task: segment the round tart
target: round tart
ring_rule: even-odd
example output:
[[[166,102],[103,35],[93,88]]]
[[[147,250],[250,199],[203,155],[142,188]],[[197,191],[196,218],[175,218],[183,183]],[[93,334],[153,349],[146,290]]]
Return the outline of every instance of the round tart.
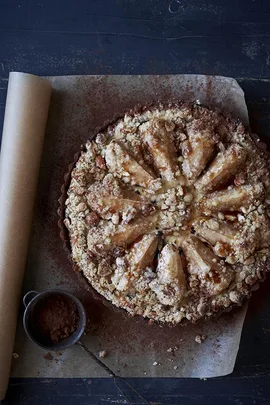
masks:
[[[250,135],[242,124],[225,117],[220,113],[201,106],[182,103],[177,105],[151,107],[128,113],[87,142],[72,171],[65,206],[65,225],[69,233],[72,260],[95,290],[115,305],[126,310],[133,315],[137,314],[161,322],[176,324],[185,319],[191,321],[230,309],[235,304],[240,305],[270,268],[270,175],[268,167],[269,156],[259,141]]]

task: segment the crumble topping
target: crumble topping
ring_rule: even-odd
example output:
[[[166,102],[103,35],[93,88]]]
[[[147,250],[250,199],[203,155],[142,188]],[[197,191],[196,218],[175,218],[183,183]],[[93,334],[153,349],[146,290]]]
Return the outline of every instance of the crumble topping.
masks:
[[[138,314],[153,320],[175,324],[185,320],[194,321],[242,302],[270,268],[270,173],[268,167],[269,156],[259,142],[255,141],[242,124],[197,104],[184,104],[162,106],[127,114],[86,144],[72,172],[66,203],[66,217],[64,221],[69,233],[73,260],[92,286],[115,305],[125,309],[133,315]]]

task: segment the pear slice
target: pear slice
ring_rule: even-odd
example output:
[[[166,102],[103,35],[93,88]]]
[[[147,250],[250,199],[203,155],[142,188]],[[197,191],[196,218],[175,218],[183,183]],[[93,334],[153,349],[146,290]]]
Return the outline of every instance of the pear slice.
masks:
[[[153,261],[156,251],[158,244],[159,239],[157,235],[153,234],[149,234],[143,236],[141,240],[134,244],[127,256],[123,258],[117,259],[117,266],[114,274],[111,279],[115,287],[119,291],[123,291],[132,290],[134,287],[134,285],[139,279],[142,274],[142,271]]]
[[[140,133],[141,131],[143,141],[154,160],[154,164],[163,179],[169,182],[176,180],[177,175],[176,174],[179,170],[176,159],[176,151],[169,133],[166,129],[165,125],[165,121],[156,119],[150,121],[141,125],[140,128]]]
[[[120,225],[116,232],[111,236],[111,243],[115,246],[123,244],[129,244],[135,241],[139,237],[144,234],[154,232],[158,217],[156,213],[147,217],[143,217],[139,218],[131,223]]]
[[[234,278],[234,272],[232,268],[224,263],[220,258],[216,257],[210,248],[197,238],[193,236],[191,236],[182,243],[182,248],[188,263],[187,268],[189,273],[197,276],[200,283],[200,288],[207,296],[212,296],[220,293],[226,289]]]
[[[199,204],[200,210],[203,212],[212,211],[210,212],[229,211],[236,211],[243,207],[248,207],[254,200],[262,198],[264,194],[264,188],[261,182],[253,185],[246,185],[235,187],[230,187],[223,191],[218,191],[208,195],[201,200]]]
[[[133,212],[135,214],[139,211],[144,209],[150,204],[145,200],[144,200],[136,193],[129,190],[125,190],[120,188],[117,180],[113,178],[108,185],[106,179],[101,182],[96,182],[88,188],[87,196],[87,200],[88,204],[91,209],[99,214],[102,218],[106,219],[110,218],[112,214],[116,213],[121,214]]]
[[[234,238],[238,231],[232,226],[228,224],[224,221],[218,221],[215,219],[200,218],[200,219],[193,223],[193,227],[197,235],[198,235],[204,239],[208,242],[213,246],[218,242],[221,242],[229,245],[233,245]]]
[[[232,177],[233,177],[242,166],[245,161],[246,157],[246,152],[244,148],[238,144],[231,144],[225,151],[219,152],[214,160],[206,172],[196,183],[195,186],[198,190],[205,192],[210,192],[214,190],[218,187],[225,183]]]
[[[139,273],[151,263],[152,263],[157,249],[159,239],[158,235],[152,234],[145,234],[141,240],[134,244],[129,253],[127,258],[132,268],[132,272]]]
[[[201,174],[212,155],[214,151],[217,140],[215,138],[213,133],[208,130],[204,129],[200,129],[200,120],[195,120],[187,125],[187,130],[188,140],[183,143],[182,148],[183,152],[184,160],[182,167],[183,172],[189,180],[195,180]]]
[[[122,144],[113,140],[106,149],[105,158],[106,163],[110,171],[115,175],[122,179],[123,181],[132,185],[137,185],[142,187],[156,190],[160,188],[161,186],[160,182],[156,179],[155,179],[151,173],[151,169],[147,170],[146,165],[143,166],[136,161]]]
[[[183,292],[185,288],[186,281],[181,259],[177,248],[173,245],[167,244],[163,248],[160,254],[157,269],[157,274],[159,279],[161,283],[166,284],[170,283],[176,280],[178,282],[179,286]]]
[[[157,278],[150,283],[150,287],[156,294],[158,299],[162,304],[167,305],[175,305],[180,302],[184,295],[186,291],[186,277],[183,268],[182,262],[177,248],[173,245],[167,244],[161,251],[157,268]]]
[[[147,217],[142,217],[137,219],[137,220],[127,224],[121,224],[111,233],[105,228],[101,226],[91,229],[88,233],[87,237],[87,241],[88,249],[99,256],[105,257],[107,255],[108,251],[113,249],[114,247],[127,245],[135,241],[139,237],[145,233],[149,233],[154,231],[158,217],[156,213]]]
[[[214,251],[218,256],[223,257],[229,256],[233,253],[235,236],[237,235],[237,229],[231,225],[228,224],[224,221],[218,221],[215,219],[211,219],[201,218],[193,223],[193,227],[197,235],[206,241],[213,246]]]
[[[195,236],[191,236],[184,240],[181,245],[186,258],[188,263],[188,270],[190,274],[204,275],[212,269],[219,270],[219,263],[211,249],[207,246]]]

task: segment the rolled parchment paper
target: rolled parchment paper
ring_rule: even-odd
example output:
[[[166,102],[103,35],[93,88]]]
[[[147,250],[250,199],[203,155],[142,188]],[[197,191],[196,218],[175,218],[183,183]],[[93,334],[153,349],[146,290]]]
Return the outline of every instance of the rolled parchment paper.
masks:
[[[0,159],[0,400],[4,398],[8,383],[17,319],[20,296],[32,219],[34,200],[38,176],[44,136],[48,113],[51,91],[51,84],[46,80],[32,75],[15,72],[11,72],[9,78]]]

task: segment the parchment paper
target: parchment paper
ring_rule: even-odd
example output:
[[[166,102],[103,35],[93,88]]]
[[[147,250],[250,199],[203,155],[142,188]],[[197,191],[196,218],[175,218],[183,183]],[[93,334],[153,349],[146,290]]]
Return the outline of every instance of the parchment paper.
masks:
[[[4,397],[7,385],[12,355],[17,319],[20,296],[32,219],[34,201],[43,142],[51,92],[51,85],[47,80],[30,75],[25,75],[18,73],[10,73],[1,149],[0,170],[0,297],[0,400]]]
[[[119,312],[93,299],[79,282],[63,250],[57,225],[57,203],[64,174],[75,153],[79,150],[80,145],[95,134],[99,126],[116,115],[139,104],[174,101],[181,99],[189,101],[199,100],[202,104],[220,108],[224,113],[240,119],[248,125],[248,116],[243,92],[235,80],[229,78],[192,75],[175,75],[173,76],[85,76],[51,77],[47,79],[52,83],[53,90],[45,141],[33,228],[27,263],[27,267],[24,290],[35,289],[39,291],[56,287],[66,289],[76,294],[84,303],[91,316],[90,334],[84,337],[85,342],[94,353],[98,354],[99,350],[108,350],[108,355],[103,361],[119,375],[129,377],[210,377],[224,375],[232,372],[238,350],[246,307],[207,322],[171,328],[166,326],[151,325],[141,318],[129,318],[123,310]],[[28,341],[22,329],[20,321],[14,351],[20,355],[13,362],[12,375],[18,377],[106,377],[106,373],[85,355],[79,347],[73,347],[62,353],[48,353]],[[194,341],[197,334],[208,336],[202,345]]]

